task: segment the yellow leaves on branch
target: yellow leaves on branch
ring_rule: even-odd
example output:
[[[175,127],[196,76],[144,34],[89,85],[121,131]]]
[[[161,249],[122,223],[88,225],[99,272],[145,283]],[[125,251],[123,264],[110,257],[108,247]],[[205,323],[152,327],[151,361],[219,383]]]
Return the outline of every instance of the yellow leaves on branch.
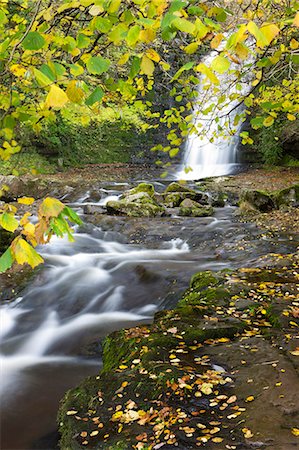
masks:
[[[272,41],[279,33],[280,31],[278,27],[274,24],[267,24],[263,26],[260,28],[252,21],[250,21],[247,26],[248,31],[255,37],[257,47],[263,48],[269,45]]]

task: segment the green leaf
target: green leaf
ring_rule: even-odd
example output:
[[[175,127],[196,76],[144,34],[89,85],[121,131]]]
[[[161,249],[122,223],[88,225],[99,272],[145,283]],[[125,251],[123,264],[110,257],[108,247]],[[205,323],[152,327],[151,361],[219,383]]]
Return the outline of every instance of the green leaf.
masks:
[[[215,71],[221,74],[225,73],[230,67],[230,63],[228,59],[225,57],[220,55],[218,56],[212,60],[211,64],[211,68]]]
[[[12,253],[10,248],[9,248],[1,255],[0,260],[0,273],[2,273],[9,269],[12,265],[14,260],[13,259]]]
[[[44,87],[49,86],[52,82],[44,73],[39,70],[35,68],[32,70],[34,71],[34,75],[36,79],[36,80],[40,86]]]
[[[140,58],[135,56],[136,57],[133,57],[132,63],[129,75],[131,79],[132,78],[136,78],[135,77],[139,72],[141,64],[141,60]]]
[[[23,48],[26,50],[30,50],[34,51],[35,50],[39,50],[44,46],[46,42],[43,36],[39,33],[35,31],[33,32],[29,32],[27,36],[25,38],[22,43]]]
[[[44,64],[42,64],[40,68],[40,71],[53,82],[56,80],[56,77],[52,70],[48,65]]]
[[[173,75],[172,81],[176,80],[182,73],[183,72],[189,70],[194,66],[194,62],[190,61],[192,62],[189,62],[185,64],[178,70],[174,76]]]
[[[104,91],[103,90],[101,87],[96,87],[96,88],[92,93],[86,100],[85,102],[87,106],[91,106],[95,103],[101,101],[104,95]]]
[[[79,225],[83,224],[82,223],[82,220],[80,218],[74,210],[66,206],[61,213],[68,217],[71,221]]]
[[[103,33],[105,33],[109,32],[112,26],[112,25],[109,19],[100,17],[96,17],[94,20],[94,27],[99,31]]]
[[[77,38],[77,47],[80,49],[88,47],[90,43],[90,38],[87,36],[81,33],[80,33]]]
[[[0,226],[6,230],[10,232],[13,232],[18,228],[19,224],[19,223],[15,218],[13,214],[4,212],[4,213],[0,215]]]
[[[195,25],[189,21],[183,18],[177,18],[172,21],[172,26],[173,26],[180,31],[192,34],[195,30]]]
[[[107,59],[105,59],[99,56],[94,56],[96,57],[91,57],[87,62],[86,66],[89,73],[94,74],[101,74],[105,72],[109,69],[111,62]]]
[[[141,29],[138,25],[134,25],[134,26],[130,28],[126,39],[128,45],[132,47],[135,46],[138,40],[140,33]]]
[[[43,258],[34,250],[34,248],[23,239],[19,237],[13,241],[13,242],[11,246],[12,251],[15,259],[17,263],[22,265],[23,264],[27,263],[28,264],[33,268],[40,264],[44,262]]]

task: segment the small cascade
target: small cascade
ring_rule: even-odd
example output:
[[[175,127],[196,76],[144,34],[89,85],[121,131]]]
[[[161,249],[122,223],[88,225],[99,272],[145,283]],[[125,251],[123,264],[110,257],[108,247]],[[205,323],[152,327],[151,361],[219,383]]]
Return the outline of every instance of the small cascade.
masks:
[[[206,101],[207,92],[204,88],[203,83],[200,83],[198,87],[198,98],[194,108],[194,115],[193,124],[197,131],[189,135],[185,147],[183,161],[183,166],[176,175],[176,179],[189,180],[194,180],[212,176],[219,176],[231,174],[235,170],[237,157],[237,152],[241,123],[234,125],[234,121],[237,115],[242,112],[243,107],[238,105],[239,100],[235,100],[225,103],[231,94],[238,93],[239,98],[246,94],[250,88],[250,83],[246,81],[237,83],[229,71],[224,74],[219,76],[221,88],[217,96],[210,96]],[[218,130],[227,128],[227,122],[233,131],[230,136],[220,137],[214,137]],[[201,60],[205,65],[209,66],[218,53],[213,51]],[[217,107],[218,99],[224,97],[223,105],[220,110]],[[205,109],[205,114],[201,111]]]

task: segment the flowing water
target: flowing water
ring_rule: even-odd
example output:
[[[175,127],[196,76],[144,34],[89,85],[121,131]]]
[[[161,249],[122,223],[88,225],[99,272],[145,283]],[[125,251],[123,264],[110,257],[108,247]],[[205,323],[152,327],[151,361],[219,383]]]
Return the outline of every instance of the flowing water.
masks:
[[[89,224],[77,230],[75,243],[70,243],[65,239],[54,238],[51,243],[42,248],[45,264],[18,298],[1,306],[1,404],[2,440],[1,449],[56,449],[55,421],[59,400],[67,389],[77,384],[81,379],[98,371],[101,367],[100,344],[101,338],[112,331],[138,323],[150,322],[156,310],[174,305],[182,289],[186,288],[191,274],[202,269],[215,270],[253,264],[256,256],[272,251],[287,251],[291,245],[283,239],[274,243],[267,239],[261,242],[257,237],[258,232],[251,226],[234,223],[233,218],[234,207],[218,208],[214,217],[204,218],[166,218],[144,219],[112,218],[107,232],[107,223],[103,220],[103,227]],[[116,185],[112,189],[103,191],[107,197],[120,195],[120,186]],[[78,212],[82,211],[82,204],[86,202],[87,194],[73,204]],[[142,240],[140,236],[140,226],[144,232]],[[105,200],[100,200],[97,205],[105,204]],[[161,191],[165,187],[159,183],[158,187]]]
[[[176,175],[178,179],[187,180],[198,180],[206,177],[227,175],[235,172],[238,166],[237,161],[237,154],[239,142],[239,135],[242,122],[234,123],[237,117],[244,109],[242,105],[238,105],[239,99],[248,93],[251,85],[246,76],[242,82],[236,80],[235,76],[229,72],[221,75],[217,75],[220,81],[220,91],[216,95],[210,94],[210,90],[204,90],[203,76],[198,86],[198,97],[194,107],[194,114],[193,125],[197,131],[190,134],[185,144],[183,164]],[[212,61],[218,54],[216,51],[211,51],[201,62],[209,67]],[[238,94],[238,99],[229,101],[229,97]],[[219,137],[220,130],[225,130],[224,135]],[[218,101],[222,96],[222,101],[219,105]],[[236,68],[234,63],[232,68]],[[239,65],[237,70],[241,70]]]

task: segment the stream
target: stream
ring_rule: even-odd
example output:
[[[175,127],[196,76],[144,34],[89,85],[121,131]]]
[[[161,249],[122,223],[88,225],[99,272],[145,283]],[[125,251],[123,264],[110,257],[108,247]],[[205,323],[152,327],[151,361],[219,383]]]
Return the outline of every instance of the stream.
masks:
[[[258,257],[271,252],[293,252],[295,244],[282,235],[274,239],[252,225],[237,222],[234,217],[236,208],[227,204],[224,208],[216,208],[215,216],[206,218],[170,217],[148,219],[103,216],[99,220],[83,213],[84,205],[104,205],[108,198],[116,197],[125,189],[131,187],[126,183],[111,184],[103,183],[101,200],[90,201],[87,193],[74,199],[65,199],[82,217],[84,225],[76,230],[74,244],[64,239],[53,238],[51,243],[40,249],[46,264],[39,270],[19,297],[1,307],[1,449],[57,449],[56,417],[59,401],[67,389],[76,385],[85,377],[97,373],[101,367],[101,339],[114,330],[137,324],[151,321],[156,311],[173,306],[187,286],[191,275],[199,270],[219,270],[244,266],[254,266]],[[155,182],[155,189],[161,192],[167,183]]]

